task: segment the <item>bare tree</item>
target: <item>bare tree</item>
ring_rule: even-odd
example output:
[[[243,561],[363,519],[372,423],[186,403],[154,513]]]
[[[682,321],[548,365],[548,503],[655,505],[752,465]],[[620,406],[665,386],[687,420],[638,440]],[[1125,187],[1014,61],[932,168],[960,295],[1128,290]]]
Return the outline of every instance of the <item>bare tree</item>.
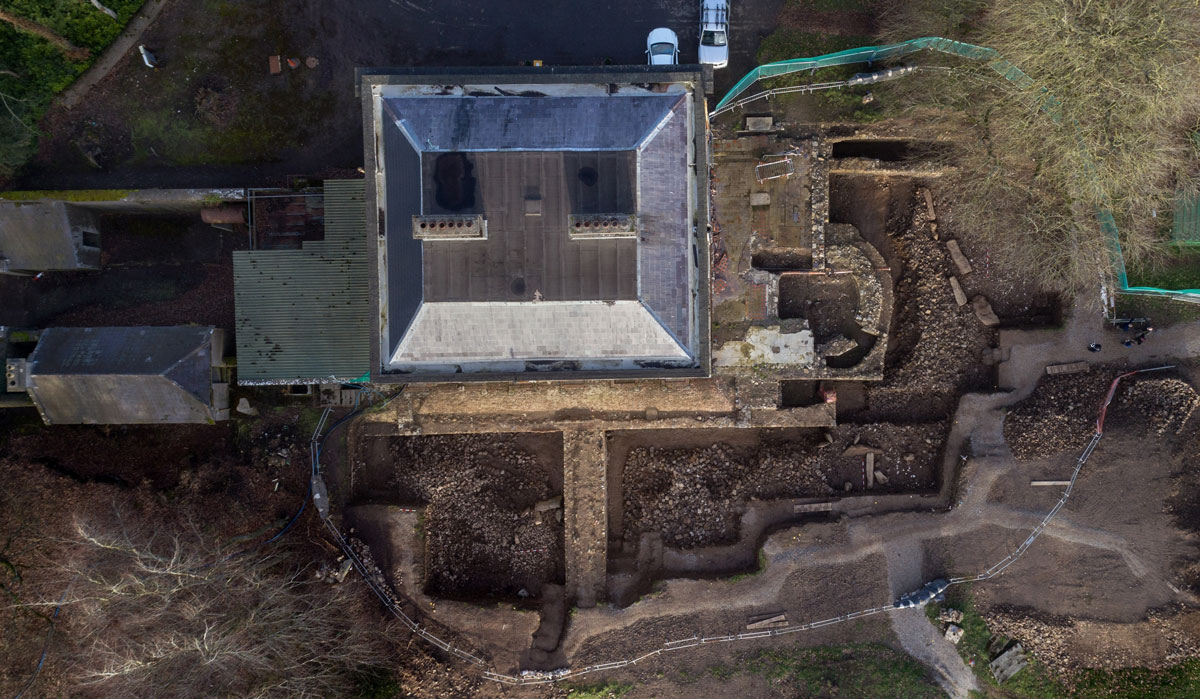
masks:
[[[274,549],[271,553],[231,557],[193,529],[186,532],[169,532],[138,524],[120,513],[111,521],[76,520],[73,538],[65,543],[66,558],[57,564],[57,582],[67,590],[60,620],[63,640],[74,646],[63,652],[67,667],[65,681],[81,694],[114,698],[156,696],[345,696],[354,692],[356,678],[388,666],[394,659],[385,620],[373,621],[361,585],[351,582],[336,586],[314,582],[306,566],[297,564],[295,552]],[[46,599],[43,607],[59,603]]]

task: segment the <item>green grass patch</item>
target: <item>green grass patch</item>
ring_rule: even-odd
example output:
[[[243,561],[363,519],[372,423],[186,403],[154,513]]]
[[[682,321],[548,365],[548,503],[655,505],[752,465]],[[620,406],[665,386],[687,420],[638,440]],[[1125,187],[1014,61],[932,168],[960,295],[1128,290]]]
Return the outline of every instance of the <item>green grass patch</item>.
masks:
[[[1200,696],[1200,660],[1190,660],[1163,670],[1136,668],[1116,670],[1084,669],[1073,679],[1070,688],[1034,657],[1027,653],[1028,666],[1003,684],[998,684],[987,668],[991,659],[987,649],[991,634],[983,618],[975,608],[969,589],[960,586],[947,592],[947,600],[943,605],[931,604],[926,607],[926,615],[934,624],[941,607],[962,610],[964,635],[958,646],[959,653],[968,664],[974,659],[973,669],[983,687],[990,688],[980,696],[993,696],[996,691],[1002,696],[1019,697],[1023,699],[1063,699],[1079,697],[1115,697],[1143,699],[1182,699]]]
[[[1074,696],[1085,697],[1101,697],[1118,696],[1128,699],[1185,699],[1200,696],[1200,660],[1192,659],[1160,671],[1137,668],[1114,670],[1085,670],[1075,684]]]
[[[962,622],[958,624],[964,631],[964,635],[957,646],[957,650],[964,660],[973,670],[983,684],[995,684],[988,668],[990,657],[988,646],[991,636],[984,619],[976,610],[968,587],[959,585],[951,588],[946,592],[946,601],[940,604],[932,603],[926,605],[925,612],[931,623],[940,626],[936,619],[943,609],[957,609],[963,613]]]
[[[297,418],[297,430],[299,435],[306,439],[311,438],[325,409],[314,406],[307,406],[302,408]]]
[[[809,58],[874,44],[873,37],[858,35],[840,35],[817,33],[781,27],[762,41],[757,56],[760,64],[800,58]],[[780,95],[777,99],[788,101],[807,100],[811,103],[814,118],[829,120],[846,119],[864,122],[875,121],[882,117],[877,103],[863,105],[863,98],[870,90],[865,85],[860,87],[827,89],[809,94]],[[867,63],[851,63],[795,73],[763,80],[762,87],[771,89],[845,80],[860,72],[869,71]]]
[[[568,699],[619,699],[627,694],[633,689],[632,685],[610,682],[603,683],[572,685],[568,685],[567,692]]]
[[[116,21],[99,11],[86,0],[0,0],[0,9],[42,25],[79,47],[91,50],[94,55],[114,40],[136,11],[144,4],[144,0],[104,0],[103,4],[118,14]]]
[[[875,43],[872,37],[859,35],[837,35],[811,32],[787,28],[780,28],[762,40],[756,57],[760,64],[799,58],[809,58],[864,46],[870,46]],[[845,74],[845,70],[850,70],[850,75],[858,71],[852,67],[841,66],[816,70],[816,76],[830,75],[822,71],[835,71],[839,74]],[[813,80],[818,83],[823,80]]]
[[[760,548],[758,551],[756,561],[756,569],[740,573],[734,575],[729,578],[729,582],[735,582],[753,577],[762,573],[766,570],[769,560],[764,551]]]
[[[1130,266],[1127,271],[1130,287],[1144,286],[1167,290],[1200,289],[1200,247],[1188,247],[1173,247],[1170,253],[1165,259],[1138,266]]]
[[[1155,327],[1163,327],[1178,323],[1184,323],[1200,321],[1200,303],[1176,300],[1166,296],[1133,294],[1116,294],[1115,315],[1120,318],[1149,318]]]
[[[54,97],[78,77],[107,45],[113,41],[142,4],[144,0],[106,0],[105,4],[119,14],[116,21],[97,10],[88,2],[69,0],[0,0],[0,9],[43,25],[75,45],[92,51],[91,59],[80,61],[67,60],[59,48],[43,38],[17,29],[7,22],[0,22],[0,126],[0,180],[9,177],[36,150],[38,122]]]
[[[332,91],[310,86],[303,73],[288,72],[264,84],[265,54],[304,55],[303,47],[295,46],[281,25],[273,19],[271,6],[208,0],[205,6],[230,26],[247,28],[214,40],[202,34],[180,36],[172,74],[196,76],[192,81],[168,80],[164,74],[153,77],[160,83],[153,99],[131,111],[130,130],[133,149],[132,161],[187,166],[277,161],[281,152],[300,147],[333,117],[335,101]],[[213,89],[229,101],[225,106],[203,115],[198,98],[202,88]],[[262,46],[263,52],[246,52],[245,46]],[[264,28],[265,36],[259,34],[256,28]]]
[[[810,648],[795,647],[764,651],[740,659],[735,672],[746,672],[764,677],[788,688],[780,694],[794,696],[897,698],[914,699],[941,697],[943,693],[930,678],[925,668],[914,659],[882,644],[865,643],[840,646],[825,646]]]
[[[0,199],[15,201],[36,201],[46,199],[75,202],[90,202],[117,201],[123,199],[133,193],[133,190],[115,189],[113,190],[70,190],[56,191],[36,190],[0,192]]]
[[[364,670],[355,677],[355,690],[353,696],[357,699],[390,699],[401,696],[402,688],[393,671],[388,668],[380,667],[372,667]]]

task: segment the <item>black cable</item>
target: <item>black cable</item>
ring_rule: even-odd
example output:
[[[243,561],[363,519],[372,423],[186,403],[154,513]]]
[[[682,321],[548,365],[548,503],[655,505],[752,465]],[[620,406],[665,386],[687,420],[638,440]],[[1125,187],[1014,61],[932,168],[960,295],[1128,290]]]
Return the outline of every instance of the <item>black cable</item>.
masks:
[[[49,621],[50,625],[44,642],[42,651],[38,662],[32,675],[19,692],[16,694],[14,699],[20,699],[24,694],[33,684],[40,672],[44,664],[55,627],[55,621],[61,610],[61,606],[65,600],[69,587],[64,592]]]

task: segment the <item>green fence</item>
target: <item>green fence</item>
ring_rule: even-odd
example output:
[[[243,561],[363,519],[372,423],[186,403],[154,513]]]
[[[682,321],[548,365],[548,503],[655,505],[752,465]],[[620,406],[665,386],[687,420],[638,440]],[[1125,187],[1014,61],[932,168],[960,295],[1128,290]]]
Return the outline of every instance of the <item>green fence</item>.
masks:
[[[924,37],[890,45],[861,47],[815,57],[785,60],[759,66],[741,78],[716,105],[712,112],[719,112],[733,102],[759,80],[810,70],[834,66],[890,60],[927,50],[985,62],[987,67],[1016,87],[1025,103],[1043,112],[1056,123],[1065,123],[1062,102],[1047,86],[1040,84],[1006,59],[997,50],[939,37]],[[1127,293],[1200,297],[1200,289],[1169,290],[1152,287],[1131,287],[1128,280],[1118,229],[1106,196],[1099,192],[1101,202],[1097,212],[1098,224],[1106,239],[1112,269],[1118,291]],[[1084,156],[1083,161],[1089,175],[1095,177],[1095,166],[1077,121],[1068,119],[1078,145]],[[1200,198],[1184,202],[1194,217],[1193,221],[1200,222]],[[1200,243],[1200,223],[1197,223],[1195,242]],[[1186,211],[1177,211],[1177,223],[1182,212],[1186,221]]]

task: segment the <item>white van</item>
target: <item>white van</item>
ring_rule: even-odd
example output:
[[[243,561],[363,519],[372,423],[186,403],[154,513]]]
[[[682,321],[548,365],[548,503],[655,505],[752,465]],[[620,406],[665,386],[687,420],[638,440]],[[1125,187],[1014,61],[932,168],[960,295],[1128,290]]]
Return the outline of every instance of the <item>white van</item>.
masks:
[[[702,0],[701,5],[699,60],[700,64],[709,64],[718,69],[728,66],[729,0]]]

